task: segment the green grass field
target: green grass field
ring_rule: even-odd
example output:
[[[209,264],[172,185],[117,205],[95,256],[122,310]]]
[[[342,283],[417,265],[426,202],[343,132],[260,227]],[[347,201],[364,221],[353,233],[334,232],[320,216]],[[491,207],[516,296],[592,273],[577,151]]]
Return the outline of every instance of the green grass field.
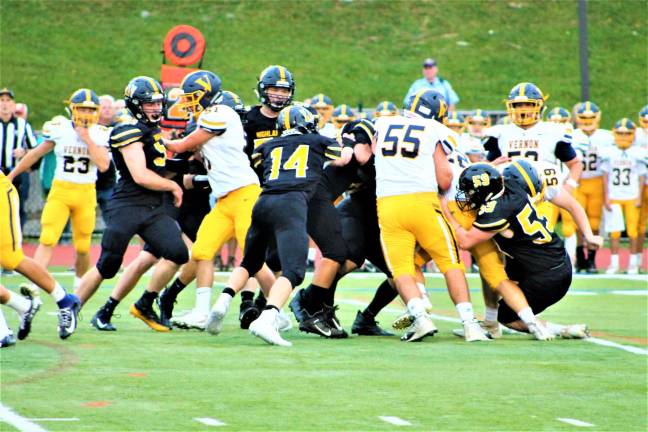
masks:
[[[83,318],[76,334],[64,342],[57,338],[53,302],[47,298],[29,339],[1,352],[1,402],[23,417],[35,419],[79,419],[74,421],[34,420],[48,431],[149,431],[213,430],[195,418],[213,418],[225,423],[221,430],[390,430],[404,428],[382,421],[379,416],[396,416],[411,423],[410,430],[573,430],[581,428],[556,420],[560,418],[574,419],[594,425],[588,430],[645,430],[647,426],[646,347],[646,279],[578,278],[574,283],[571,294],[546,312],[543,317],[561,323],[588,322],[596,339],[617,343],[613,348],[578,340],[533,341],[524,335],[509,335],[495,342],[468,344],[451,334],[456,314],[438,276],[428,277],[439,334],[419,344],[404,344],[396,338],[353,337],[347,340],[327,340],[292,329],[284,336],[295,344],[290,349],[270,346],[239,329],[234,307],[227,319],[224,332],[216,337],[201,332],[176,330],[168,334],[156,333],[127,313],[135,294],[118,306],[117,333],[96,332],[89,324],[92,314],[107,297],[115,280],[105,284],[82,312]],[[350,325],[360,304],[367,303],[380,279],[377,275],[361,273],[345,279],[338,292],[342,324]],[[386,327],[402,307],[395,302],[378,317]],[[193,305],[193,288],[188,288],[178,301],[177,312]],[[470,278],[476,310],[483,310],[476,278]],[[19,277],[3,278],[3,283],[14,289],[23,280]],[[12,324],[16,324],[15,313],[4,309]],[[59,276],[59,280],[69,286],[72,278]],[[618,290],[633,291],[636,295],[618,294]],[[14,430],[1,422],[0,430]],[[221,274],[216,285],[226,280]]]
[[[256,103],[253,91],[259,72],[267,65],[277,63],[287,66],[295,75],[298,100],[323,91],[331,96],[335,104],[364,102],[364,106],[373,108],[380,100],[391,99],[399,105],[413,80],[419,78],[422,58],[432,56],[438,59],[441,75],[449,79],[461,97],[460,109],[504,109],[503,100],[516,82],[533,81],[550,97],[548,106],[573,106],[580,98],[577,3],[573,0],[549,1],[479,1],[457,0],[425,1],[204,1],[181,2],[135,1],[102,1],[6,0],[0,3],[0,85],[13,87],[19,100],[30,104],[33,123],[39,129],[44,121],[64,111],[62,102],[75,89],[86,85],[100,93],[120,95],[129,79],[141,73],[159,77],[162,41],[167,31],[176,24],[190,24],[202,30],[208,44],[203,66],[220,74],[225,88],[239,93],[248,104]],[[590,53],[591,98],[603,108],[603,126],[609,127],[622,116],[636,118],[639,109],[648,102],[648,9],[644,0],[588,1]]]

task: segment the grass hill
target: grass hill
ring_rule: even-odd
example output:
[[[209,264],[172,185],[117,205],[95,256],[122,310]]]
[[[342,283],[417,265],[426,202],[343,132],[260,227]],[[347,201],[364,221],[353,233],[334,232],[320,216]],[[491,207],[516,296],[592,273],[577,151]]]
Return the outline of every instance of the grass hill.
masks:
[[[438,59],[441,75],[450,80],[461,97],[460,108],[503,109],[502,101],[512,86],[521,81],[533,81],[551,96],[548,105],[572,106],[580,98],[577,1],[352,1],[205,1],[179,2],[138,1],[60,1],[6,0],[0,3],[0,85],[13,87],[19,100],[30,104],[33,124],[39,128],[43,121],[62,111],[62,101],[75,89],[85,85],[101,93],[121,94],[130,77],[140,74],[159,76],[160,50],[165,33],[175,24],[189,24],[201,29],[208,43],[203,66],[220,74],[226,88],[239,93],[247,103],[255,103],[253,90],[258,73],[268,64],[279,63],[289,67],[297,80],[297,97],[303,99],[321,91],[331,95],[335,104],[363,102],[369,108],[384,98],[400,103],[411,82],[420,76],[420,61],[429,55]],[[639,109],[648,102],[648,8],[645,1],[588,1],[591,80],[591,97],[603,110],[603,125],[608,127],[621,116],[635,117]]]

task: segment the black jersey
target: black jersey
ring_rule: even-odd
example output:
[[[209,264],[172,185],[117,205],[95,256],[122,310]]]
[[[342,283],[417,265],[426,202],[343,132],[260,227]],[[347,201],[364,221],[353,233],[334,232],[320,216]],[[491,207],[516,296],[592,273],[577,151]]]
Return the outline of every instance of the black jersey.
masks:
[[[117,125],[112,131],[110,137],[110,145],[113,159],[120,176],[114,190],[110,204],[112,208],[127,205],[149,205],[154,206],[161,205],[166,192],[151,190],[139,185],[134,181],[121,153],[120,149],[135,142],[142,142],[147,168],[159,175],[165,175],[166,151],[161,141],[162,137],[160,128],[156,126],[151,127],[142,122],[131,119]]]
[[[261,105],[250,108],[246,115],[246,122],[244,122],[244,129],[246,136],[246,141],[245,153],[250,157],[256,148],[265,142],[280,135],[276,125],[276,118],[269,118],[261,113]]]
[[[297,134],[278,137],[264,143],[255,149],[252,158],[254,168],[262,172],[263,194],[274,194],[292,191],[305,191],[309,197],[313,195],[315,189],[321,178],[324,164],[327,160],[339,159],[341,152],[341,148],[335,140],[316,134]]]
[[[564,261],[565,251],[563,242],[548,226],[546,218],[539,215],[532,199],[525,191],[523,186],[513,181],[505,182],[505,189],[501,195],[486,202],[480,209],[473,225],[477,228],[485,231],[498,232],[494,239],[502,252],[512,259],[507,264],[507,270],[512,267],[517,274],[545,272],[562,265]]]

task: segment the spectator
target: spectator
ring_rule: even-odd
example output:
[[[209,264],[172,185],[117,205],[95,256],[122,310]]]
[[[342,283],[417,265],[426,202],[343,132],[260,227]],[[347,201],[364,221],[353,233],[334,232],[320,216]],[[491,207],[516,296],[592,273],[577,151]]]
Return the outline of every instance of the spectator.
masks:
[[[459,101],[458,96],[451,86],[450,82],[439,76],[438,75],[438,67],[435,59],[428,58],[423,61],[423,68],[422,72],[424,77],[417,80],[411,85],[404,100],[404,104],[406,104],[409,98],[419,90],[424,89],[431,89],[441,93],[449,106],[449,110],[454,110],[456,105]]]
[[[34,148],[37,144],[36,138],[29,123],[23,118],[17,117],[15,113],[16,109],[15,97],[13,91],[5,87],[0,89],[0,169],[4,174],[8,174],[15,166],[20,158],[24,156],[28,150]],[[13,183],[18,192],[20,200],[20,209],[21,229],[26,220],[25,204],[29,193],[29,176],[26,172],[15,178]]]
[[[97,202],[100,207],[102,215],[105,218],[108,202],[111,198],[116,180],[116,169],[113,161],[111,160],[109,167],[105,172],[97,171],[96,192]],[[116,109],[117,101],[110,95],[99,96],[100,106],[100,111],[99,124],[108,127],[113,127],[116,122]]]

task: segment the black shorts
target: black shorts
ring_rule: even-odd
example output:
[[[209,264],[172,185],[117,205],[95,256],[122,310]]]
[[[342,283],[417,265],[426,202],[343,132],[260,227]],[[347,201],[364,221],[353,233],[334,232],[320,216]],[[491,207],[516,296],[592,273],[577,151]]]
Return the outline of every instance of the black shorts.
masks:
[[[262,267],[266,258],[266,252],[273,239],[276,241],[276,249],[282,272],[282,276],[290,280],[293,287],[300,285],[305,276],[308,251],[308,236],[306,231],[308,207],[306,193],[296,191],[279,194],[262,194],[257,201],[252,212],[252,222],[247,234],[244,255],[241,266],[247,270],[251,276],[257,273]]]
[[[384,257],[380,240],[380,232],[377,215],[376,200],[372,193],[358,192],[351,194],[336,207],[341,217],[342,234],[349,253],[348,258],[359,267],[363,265],[364,261],[368,260],[388,277],[392,278]]]
[[[346,261],[348,254],[347,247],[342,234],[342,225],[340,220],[340,216],[331,200],[326,197],[315,195],[308,203],[308,214],[307,231],[322,253],[322,256],[342,264]]]
[[[565,257],[560,265],[540,273],[534,273],[520,279],[518,283],[528,302],[535,315],[538,315],[550,306],[561,300],[566,294],[571,284],[572,278],[572,270],[571,261],[565,252]],[[499,303],[498,319],[500,323],[507,324],[519,320],[519,316],[501,299]]]

